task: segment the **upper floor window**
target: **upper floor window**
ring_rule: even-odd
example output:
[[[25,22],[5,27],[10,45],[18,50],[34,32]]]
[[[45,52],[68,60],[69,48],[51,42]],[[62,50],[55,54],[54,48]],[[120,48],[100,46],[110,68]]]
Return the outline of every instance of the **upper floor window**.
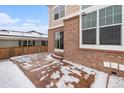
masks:
[[[54,20],[57,20],[64,17],[65,15],[65,5],[58,5],[60,6],[56,6],[54,9]]]
[[[122,15],[121,17],[122,13],[122,10],[121,5],[113,5],[115,6],[110,6],[99,10],[99,25],[102,26],[113,24],[121,23],[122,19],[121,21],[122,17],[121,19]]]
[[[121,31],[122,15],[122,6],[120,5],[112,5],[114,6],[110,6],[99,10],[99,24],[100,28],[99,26],[100,36],[100,45],[121,45]]]
[[[96,27],[97,17],[97,13],[95,10],[94,12],[86,14],[85,17],[83,14],[82,17],[82,43],[85,44],[96,44]]]
[[[82,5],[81,8],[82,6],[82,10],[91,6],[93,5]]]

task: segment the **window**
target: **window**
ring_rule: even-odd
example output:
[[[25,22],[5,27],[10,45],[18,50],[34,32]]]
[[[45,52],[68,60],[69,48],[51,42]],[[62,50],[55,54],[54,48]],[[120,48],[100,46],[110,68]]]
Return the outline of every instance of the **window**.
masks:
[[[122,21],[122,6],[120,5],[115,5],[111,6],[101,9],[95,11],[87,14],[85,15],[81,15],[81,24],[82,22],[81,26],[82,36],[82,42],[80,43],[84,44],[95,45],[93,44],[104,45],[121,45],[121,33],[122,23],[121,25]],[[99,16],[97,16],[97,11],[99,11]],[[99,22],[98,24],[97,26],[97,22]]]
[[[121,21],[122,17],[121,19],[122,15],[122,10],[121,5],[116,5],[108,7],[107,7],[103,9],[100,9],[99,12],[99,25],[102,26],[113,24],[121,23],[122,19]]]
[[[121,43],[121,25],[116,25],[116,26],[102,27],[100,29],[100,44],[103,45],[120,45]]]
[[[28,46],[33,46],[33,41],[28,41]]]
[[[122,13],[122,9],[120,5],[113,5],[115,6],[110,6],[103,9],[100,9],[99,12],[99,25],[100,27],[99,26],[100,36],[100,44],[103,45],[121,45],[121,29]]]
[[[96,26],[97,16],[97,12],[96,11],[91,13],[84,15],[86,16],[82,15],[82,44],[96,44]]]
[[[55,32],[55,48],[58,49],[63,49],[63,40],[64,36],[63,38],[63,32]]]
[[[25,40],[24,41],[20,40],[19,41],[19,46],[35,46],[35,41]]]
[[[65,5],[60,5],[54,8],[54,20],[57,20],[64,17],[65,15]]]
[[[93,5],[82,5],[81,8],[82,6],[82,10],[91,6]]]
[[[22,42],[23,44],[23,46],[28,46],[28,41],[26,40]]]
[[[41,41],[41,45],[46,46],[47,46],[48,42],[46,41]]]

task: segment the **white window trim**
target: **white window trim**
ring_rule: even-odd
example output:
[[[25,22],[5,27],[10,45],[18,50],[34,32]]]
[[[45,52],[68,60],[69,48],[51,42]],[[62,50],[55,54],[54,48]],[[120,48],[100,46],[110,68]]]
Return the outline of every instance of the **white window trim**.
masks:
[[[59,51],[64,50],[64,46],[63,45],[63,49],[57,48],[55,47],[56,50],[61,50]],[[59,48],[60,46],[60,38],[59,40]],[[59,33],[62,31],[57,31],[59,32],[54,32],[56,33],[60,32]],[[56,39],[56,36],[55,34],[55,38]],[[57,33],[57,38],[58,36],[58,35]],[[55,42],[57,41],[55,40]],[[64,45],[64,42],[63,43]]]
[[[124,7],[122,4],[122,21],[121,25],[122,23],[121,37],[121,45],[99,45],[98,41],[99,42],[98,38],[99,40],[99,31],[98,32],[99,24],[99,20],[97,19],[97,32],[95,33],[98,33],[97,35],[97,39],[95,40],[97,40],[96,45],[82,44],[82,30],[81,26],[82,24],[81,20],[83,20],[81,18],[82,12],[90,13],[91,12],[97,10],[97,13],[100,13],[98,11],[100,10],[98,9],[106,8],[104,7],[110,6],[112,5],[108,5],[104,6],[105,5],[101,6],[97,5],[98,6],[92,6],[82,10],[80,5],[80,26],[79,37],[80,35],[79,40],[79,48],[88,49],[93,49],[108,50],[123,51],[124,51],[124,32],[122,31],[124,28],[124,16],[123,18],[124,14]],[[98,14],[96,15],[98,16]],[[96,17],[98,18],[100,17]]]
[[[59,6],[61,5],[56,5],[55,7],[54,5],[52,12],[53,10],[53,16],[52,14],[53,20],[53,22],[60,21],[58,20],[63,20],[65,18],[66,14],[66,5],[64,5],[65,7],[64,11],[65,9],[65,16],[61,18],[60,17],[60,12],[62,11],[59,11],[59,17],[56,21],[54,18],[54,9]]]

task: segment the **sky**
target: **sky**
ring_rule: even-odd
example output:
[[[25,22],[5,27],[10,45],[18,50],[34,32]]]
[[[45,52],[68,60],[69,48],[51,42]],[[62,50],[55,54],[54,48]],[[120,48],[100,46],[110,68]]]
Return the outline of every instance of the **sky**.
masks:
[[[48,32],[48,10],[47,6],[43,5],[0,5],[0,31],[1,29],[8,30],[24,31],[36,30],[34,31],[36,31],[47,34]]]

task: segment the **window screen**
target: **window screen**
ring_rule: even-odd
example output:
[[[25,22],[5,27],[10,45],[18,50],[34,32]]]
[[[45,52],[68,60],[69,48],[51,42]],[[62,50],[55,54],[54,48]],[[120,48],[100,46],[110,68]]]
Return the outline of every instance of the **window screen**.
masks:
[[[121,43],[121,25],[118,25],[114,26],[104,27],[100,28],[100,44],[103,45],[120,45]]]
[[[96,44],[96,29],[91,29],[87,30],[82,30],[82,43],[85,44]]]
[[[90,13],[89,13],[84,16],[82,14],[82,44],[96,44],[96,31],[97,17],[97,12],[95,11]]]

